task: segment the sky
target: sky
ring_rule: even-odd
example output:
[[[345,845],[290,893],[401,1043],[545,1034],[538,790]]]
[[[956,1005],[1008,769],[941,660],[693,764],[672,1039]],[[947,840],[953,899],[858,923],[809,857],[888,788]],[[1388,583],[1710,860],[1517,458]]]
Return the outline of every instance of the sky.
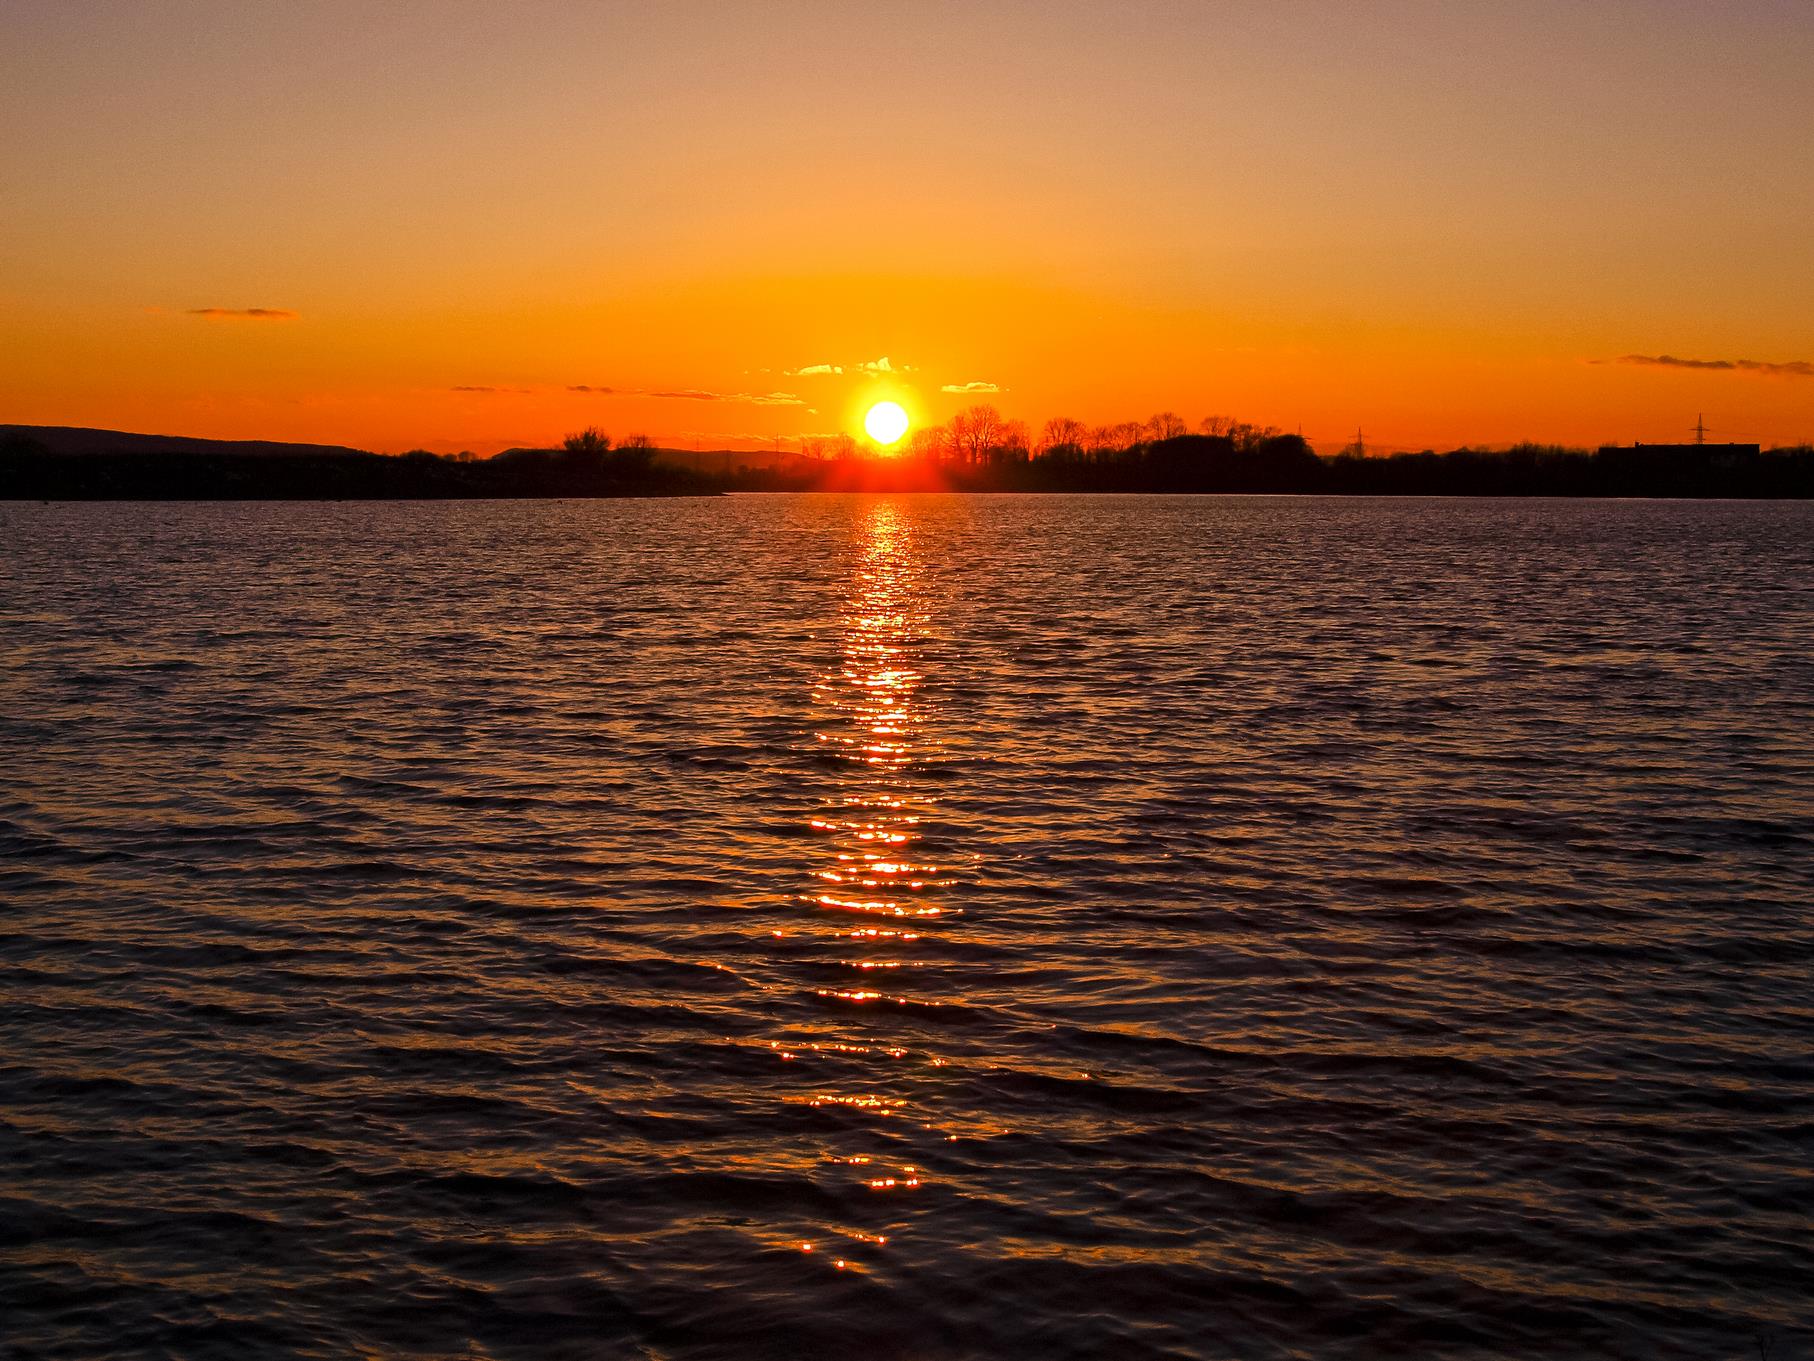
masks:
[[[1715,440],[1814,441],[1814,6],[1807,0],[1321,0],[921,3],[284,0],[7,0],[0,31],[0,422],[481,452],[549,442],[582,425],[714,449],[858,429],[868,402],[891,397],[927,423],[980,399],[1033,423],[1061,415],[1100,425],[1172,410],[1299,429],[1327,453],[1364,431],[1370,449],[1683,439],[1702,413]]]

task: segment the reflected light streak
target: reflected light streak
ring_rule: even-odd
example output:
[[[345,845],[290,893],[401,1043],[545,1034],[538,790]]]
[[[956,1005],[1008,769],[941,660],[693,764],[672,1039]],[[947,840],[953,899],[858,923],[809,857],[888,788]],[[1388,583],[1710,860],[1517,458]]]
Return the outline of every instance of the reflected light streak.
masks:
[[[897,985],[887,992],[865,986],[811,988],[841,1025],[864,1028],[837,1039],[793,1035],[768,1042],[776,1060],[795,1066],[819,1064],[829,1084],[864,1060],[890,1062],[893,1083],[913,1072],[945,1068],[948,1060],[884,1038],[875,1031],[904,1013],[945,1005],[920,993],[915,947],[926,943],[924,931],[903,926],[845,926],[836,917],[884,919],[937,927],[962,910],[935,899],[956,881],[946,868],[952,857],[919,849],[938,817],[929,782],[919,775],[939,758],[921,661],[928,623],[920,607],[922,570],[914,553],[911,523],[901,506],[885,498],[863,508],[856,563],[850,576],[838,658],[809,688],[817,716],[806,741],[834,786],[807,820],[818,864],[801,867],[813,889],[800,893],[802,923],[773,933],[774,938],[833,947],[810,962]],[[926,1113],[888,1090],[839,1091],[832,1085],[785,1100],[814,1108],[888,1120],[943,1141],[950,1137],[926,1122]],[[892,1166],[865,1177],[860,1185],[882,1195],[920,1188],[921,1168],[898,1163],[900,1133],[875,1151],[846,1152],[830,1161],[849,1167]],[[805,1253],[832,1234],[877,1249],[889,1238],[825,1224],[798,1246]],[[881,1132],[859,1125],[857,1137],[877,1138]]]

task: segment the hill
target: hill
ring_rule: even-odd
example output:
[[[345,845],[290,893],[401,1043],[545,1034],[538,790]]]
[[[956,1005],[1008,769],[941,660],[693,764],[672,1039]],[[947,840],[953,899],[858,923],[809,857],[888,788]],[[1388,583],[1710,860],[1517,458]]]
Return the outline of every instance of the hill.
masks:
[[[155,455],[179,454],[251,457],[344,456],[363,455],[369,452],[341,446],[256,440],[221,440],[169,435],[136,433],[93,428],[0,424],[0,447],[35,447],[39,451],[62,456],[90,456],[132,454]]]

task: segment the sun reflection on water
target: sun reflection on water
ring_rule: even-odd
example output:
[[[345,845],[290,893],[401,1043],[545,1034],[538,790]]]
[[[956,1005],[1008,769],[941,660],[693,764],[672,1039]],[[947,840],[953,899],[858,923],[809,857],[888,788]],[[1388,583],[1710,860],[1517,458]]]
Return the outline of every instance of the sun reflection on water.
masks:
[[[914,1150],[922,1134],[943,1143],[915,1076],[947,1066],[912,1029],[918,1018],[938,1015],[946,1000],[932,994],[926,952],[938,946],[938,931],[961,913],[941,895],[954,882],[932,834],[941,819],[926,771],[941,758],[923,670],[928,633],[923,575],[908,514],[898,503],[880,499],[864,509],[859,548],[842,614],[840,659],[813,684],[812,751],[833,785],[808,820],[814,853],[797,900],[803,919],[775,934],[806,951],[820,980],[803,991],[826,1009],[826,1027],[803,1027],[771,1043],[778,1058],[802,1070],[793,1104],[842,1117],[823,1162],[834,1183],[865,1199],[850,1212],[863,1226],[818,1224],[811,1239],[843,1238],[856,1252],[878,1252],[902,1227],[893,1210],[871,1208],[923,1187],[926,1173]]]

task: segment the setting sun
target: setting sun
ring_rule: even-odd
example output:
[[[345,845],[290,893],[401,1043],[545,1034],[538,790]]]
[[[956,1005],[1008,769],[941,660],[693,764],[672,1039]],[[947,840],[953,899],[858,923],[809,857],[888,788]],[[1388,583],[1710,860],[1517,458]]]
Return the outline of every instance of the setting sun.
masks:
[[[896,444],[906,434],[909,424],[909,417],[902,406],[892,401],[882,401],[871,406],[865,416],[864,424],[867,435],[878,444],[888,446]]]

